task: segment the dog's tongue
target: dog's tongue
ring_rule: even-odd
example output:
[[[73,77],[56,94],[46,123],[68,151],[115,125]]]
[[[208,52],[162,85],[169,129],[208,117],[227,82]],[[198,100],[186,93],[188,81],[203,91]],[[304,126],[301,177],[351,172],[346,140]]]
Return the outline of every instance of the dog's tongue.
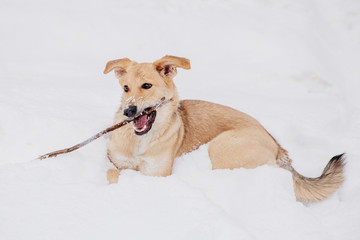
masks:
[[[142,116],[136,120],[135,125],[137,129],[141,129],[146,125],[147,121],[147,115],[143,115],[145,116]]]

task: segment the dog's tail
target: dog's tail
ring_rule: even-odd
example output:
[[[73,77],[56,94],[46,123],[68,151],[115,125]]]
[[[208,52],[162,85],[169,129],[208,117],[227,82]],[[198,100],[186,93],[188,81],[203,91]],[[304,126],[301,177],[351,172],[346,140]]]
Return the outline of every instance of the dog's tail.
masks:
[[[279,167],[289,170],[292,174],[294,183],[294,187],[295,195],[298,200],[311,201],[315,201],[322,200],[328,197],[336,191],[340,187],[344,180],[343,172],[345,164],[345,158],[344,153],[333,157],[328,163],[323,171],[322,176],[315,178],[309,178],[305,177],[300,174],[293,168],[291,164],[291,160],[288,156],[288,152],[280,147],[277,159],[277,163]]]

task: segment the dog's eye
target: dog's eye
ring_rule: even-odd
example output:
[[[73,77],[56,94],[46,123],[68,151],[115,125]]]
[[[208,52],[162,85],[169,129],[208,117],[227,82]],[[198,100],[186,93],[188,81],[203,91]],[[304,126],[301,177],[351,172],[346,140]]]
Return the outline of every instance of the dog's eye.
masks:
[[[127,92],[129,91],[129,88],[126,84],[124,87],[124,91]]]
[[[152,84],[148,83],[144,83],[142,86],[143,89],[148,89],[152,87]]]

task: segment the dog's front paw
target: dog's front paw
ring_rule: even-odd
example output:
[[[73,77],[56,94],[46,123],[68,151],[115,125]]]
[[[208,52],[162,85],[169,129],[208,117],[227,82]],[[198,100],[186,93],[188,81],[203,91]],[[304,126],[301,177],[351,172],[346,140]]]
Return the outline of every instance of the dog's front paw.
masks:
[[[109,182],[109,184],[117,183],[119,178],[119,174],[120,174],[119,170],[115,169],[109,169],[107,172],[107,178]]]

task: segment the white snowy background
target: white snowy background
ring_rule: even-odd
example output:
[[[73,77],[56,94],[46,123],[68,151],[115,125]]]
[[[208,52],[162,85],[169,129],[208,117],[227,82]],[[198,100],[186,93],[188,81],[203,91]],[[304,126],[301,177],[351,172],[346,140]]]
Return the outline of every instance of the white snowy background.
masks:
[[[359,0],[304,0],[300,1],[272,0],[210,0],[160,0],[152,1],[132,0],[118,1],[72,0],[52,1],[0,0],[0,239],[8,240],[35,239],[243,239],[360,239],[360,4]],[[109,138],[102,138],[73,153],[42,161],[32,159],[42,154],[76,144],[112,124],[115,111],[119,107],[122,90],[112,74],[102,75],[106,61],[126,57],[141,62],[152,62],[167,54],[190,58],[192,70],[179,70],[175,79],[181,99],[202,99],[234,107],[257,118],[290,154],[297,170],[305,176],[317,177],[333,155],[347,151],[346,181],[336,194],[324,201],[305,205],[294,198],[291,174],[284,170],[265,166],[250,170],[212,170],[205,146],[176,160],[172,175],[166,178],[148,177],[131,170],[124,171],[116,185],[108,185],[106,179],[106,146]]]

